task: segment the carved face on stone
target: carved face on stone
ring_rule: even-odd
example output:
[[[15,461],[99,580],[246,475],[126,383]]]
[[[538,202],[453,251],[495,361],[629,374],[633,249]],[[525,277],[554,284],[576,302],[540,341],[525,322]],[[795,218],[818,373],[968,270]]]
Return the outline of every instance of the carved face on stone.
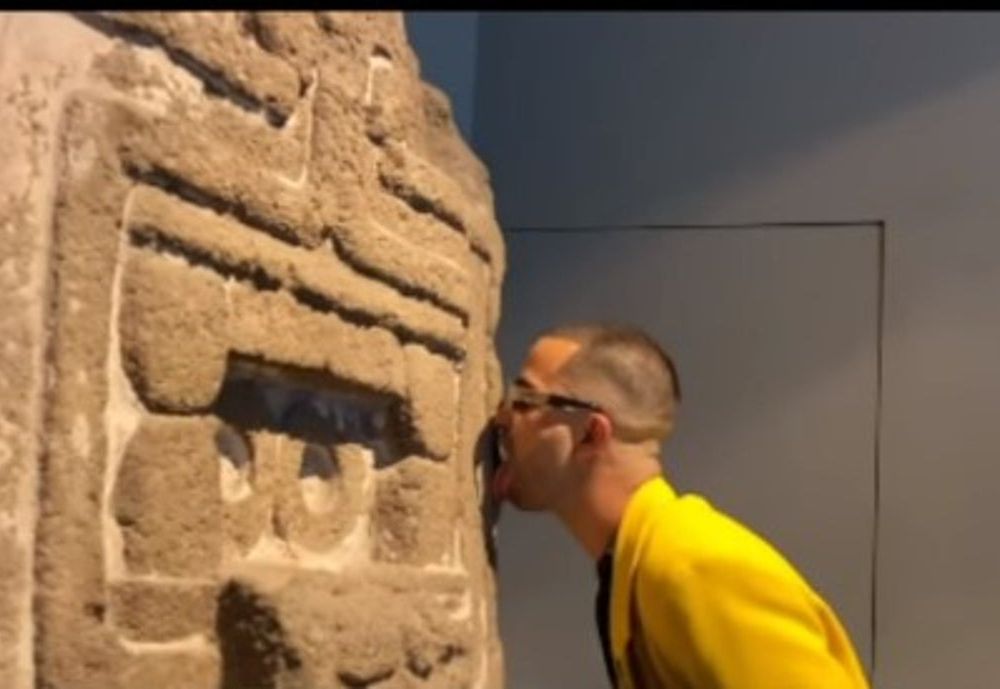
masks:
[[[504,253],[484,170],[458,137],[441,96],[422,83],[399,14],[317,13],[97,13],[78,17],[11,19],[41,23],[23,36],[66,38],[63,49],[26,45],[17,26],[7,26],[12,75],[48,66],[28,56],[62,51],[51,73],[32,78],[25,107],[50,102],[49,120],[24,124],[47,140],[30,143],[53,194],[51,207],[33,210],[52,227],[34,227],[24,236],[52,238],[43,262],[53,293],[37,294],[52,330],[30,358],[48,366],[38,408],[47,430],[25,429],[45,440],[37,486],[26,484],[39,503],[33,573],[25,569],[23,617],[34,622],[20,637],[38,684],[83,689],[247,689],[254,686],[360,687],[390,679],[400,686],[497,686],[501,679],[492,578],[483,541],[473,467],[474,440],[486,423],[498,375],[491,365]]]

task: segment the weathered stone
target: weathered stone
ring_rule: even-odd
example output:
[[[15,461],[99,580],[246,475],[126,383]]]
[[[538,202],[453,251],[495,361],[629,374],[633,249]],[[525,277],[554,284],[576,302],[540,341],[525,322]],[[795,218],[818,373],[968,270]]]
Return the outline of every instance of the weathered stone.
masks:
[[[174,60],[186,65],[205,79],[208,92],[216,91],[235,100],[246,101],[250,109],[267,107],[280,116],[287,116],[293,107],[299,91],[298,75],[283,61],[271,55],[266,47],[255,42],[254,29],[248,17],[230,13],[217,15],[213,21],[204,21],[204,14],[193,12],[106,12],[104,20],[112,23],[108,30],[128,34],[132,29],[132,37],[163,45]]]
[[[406,292],[431,299],[455,313],[466,314],[468,310],[469,289],[467,276],[463,267],[454,265],[434,252],[406,239],[405,235],[369,219],[358,223],[349,222],[337,225],[334,232],[344,255],[362,270],[398,286]]]
[[[214,635],[215,615],[215,603],[218,593],[216,584],[191,585],[168,582],[124,581],[111,585],[109,592],[109,621],[129,640],[147,642],[164,642],[198,634],[210,638]]]
[[[364,686],[385,681],[385,686],[416,686],[427,682],[440,687],[472,686],[480,651],[470,644],[469,631],[475,620],[462,615],[453,585],[443,587],[433,578],[410,569],[394,573],[395,577],[352,577],[333,582],[327,574],[299,573],[278,587],[262,587],[249,578],[228,583],[220,599],[220,644],[227,687],[288,686]],[[419,596],[414,593],[414,578],[421,583]],[[239,661],[252,658],[247,665]]]
[[[384,561],[420,565],[429,564],[453,566],[457,510],[456,482],[453,472],[438,464],[419,457],[411,457],[379,473],[372,524],[375,541],[375,558]]]
[[[150,687],[158,689],[219,689],[221,676],[219,659],[217,650],[212,646],[206,645],[191,652],[169,651],[158,651],[134,654],[125,661],[120,662],[119,672],[115,674],[111,686],[123,689]]]
[[[402,348],[393,334],[385,329],[352,325],[333,313],[318,313],[302,306],[288,293],[260,291],[237,283],[228,286],[231,313],[239,315],[230,320],[233,349],[248,356],[279,364],[288,364],[326,372],[340,379],[372,391],[402,397],[406,392],[404,362]],[[294,330],[287,326],[295,323]]]
[[[90,689],[329,689],[360,686],[495,689],[501,682],[492,573],[474,474],[476,441],[498,389],[493,343],[504,257],[486,171],[458,135],[444,94],[422,82],[399,12],[119,13],[2,15],[0,237],[6,248],[0,263],[0,330],[0,549],[0,686]]]
[[[410,420],[416,433],[416,439],[422,450],[432,457],[442,459],[447,457],[453,451],[457,429],[457,403],[459,378],[451,362],[430,352],[418,345],[409,345],[404,348],[407,365]]]
[[[122,287],[122,305],[119,326],[121,335],[123,364],[136,390],[147,405],[155,409],[182,411],[197,411],[206,409],[218,393],[226,363],[226,334],[229,329],[228,313],[225,307],[225,286],[208,270],[185,266],[181,260],[171,260],[149,252],[129,251]],[[200,307],[193,313],[189,303],[197,303]]]
[[[203,411],[217,397],[230,351],[281,364],[286,363],[324,371],[361,386],[399,396],[405,395],[403,352],[396,338],[386,330],[349,324],[334,313],[319,313],[298,303],[290,293],[224,279],[212,270],[148,250],[130,250],[123,290],[121,327],[124,365],[142,399],[155,408],[177,411]],[[199,304],[198,314],[189,318],[191,302]],[[297,325],[295,331],[281,327],[291,321]]]
[[[221,554],[221,505],[214,435],[217,425],[214,420],[161,417],[145,418],[129,443],[117,477],[112,499],[115,518],[123,533],[125,566],[128,574],[152,574],[193,577],[212,577],[216,572]]]
[[[258,490],[272,497],[271,522],[275,537],[317,552],[329,552],[355,527],[362,512],[364,483],[368,477],[368,463],[365,457],[350,446],[329,447],[263,433],[256,435],[254,443],[261,458],[258,467]]]
[[[287,244],[218,212],[184,203],[155,187],[140,185],[133,194],[128,223],[134,243],[153,246],[196,264],[205,265],[243,282],[260,283],[291,292],[302,305],[321,311],[331,310],[346,318],[376,319],[402,338],[412,338],[455,353],[462,353],[464,328],[460,318],[420,300],[408,297],[381,282],[365,277],[341,261],[333,251],[310,251]]]

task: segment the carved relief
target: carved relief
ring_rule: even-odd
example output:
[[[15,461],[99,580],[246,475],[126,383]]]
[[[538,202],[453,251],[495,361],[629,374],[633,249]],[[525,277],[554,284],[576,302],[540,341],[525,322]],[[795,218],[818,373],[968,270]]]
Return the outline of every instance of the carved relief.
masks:
[[[421,81],[398,14],[104,13],[80,16],[78,30],[104,36],[82,83],[64,91],[58,130],[51,261],[50,360],[35,562],[35,677],[44,687],[235,687],[499,686],[501,678],[493,596],[475,480],[475,444],[499,389],[492,340],[504,257],[485,172],[454,131],[443,97]]]

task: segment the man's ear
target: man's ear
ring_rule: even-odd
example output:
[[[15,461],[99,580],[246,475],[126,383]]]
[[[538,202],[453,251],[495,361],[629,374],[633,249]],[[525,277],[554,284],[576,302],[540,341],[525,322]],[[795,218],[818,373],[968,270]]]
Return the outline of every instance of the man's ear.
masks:
[[[612,423],[609,417],[603,413],[593,413],[589,415],[584,436],[582,440],[583,444],[588,444],[598,447],[603,445],[610,441],[613,433]]]

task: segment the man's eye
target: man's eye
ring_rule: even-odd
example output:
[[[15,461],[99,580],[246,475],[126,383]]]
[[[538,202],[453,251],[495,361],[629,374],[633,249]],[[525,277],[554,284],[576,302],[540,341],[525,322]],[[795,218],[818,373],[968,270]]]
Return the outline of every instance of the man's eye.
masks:
[[[531,409],[533,405],[526,400],[521,400],[520,399],[512,401],[511,405],[514,410],[521,411],[525,411]]]

